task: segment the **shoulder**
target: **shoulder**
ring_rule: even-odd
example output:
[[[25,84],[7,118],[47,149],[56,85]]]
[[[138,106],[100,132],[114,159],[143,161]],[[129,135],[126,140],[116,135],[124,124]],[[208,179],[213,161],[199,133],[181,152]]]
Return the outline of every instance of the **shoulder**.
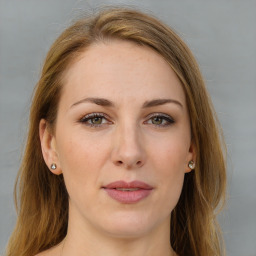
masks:
[[[58,254],[57,253],[53,253],[47,250],[45,251],[44,251],[40,253],[35,255],[36,256],[57,256]]]
[[[40,253],[35,255],[36,256],[59,256],[60,254],[60,250],[59,246],[56,246],[52,248],[44,251]]]
[[[52,256],[52,254],[48,252],[48,250],[47,250],[45,251],[44,251],[40,253],[35,255],[36,256]]]

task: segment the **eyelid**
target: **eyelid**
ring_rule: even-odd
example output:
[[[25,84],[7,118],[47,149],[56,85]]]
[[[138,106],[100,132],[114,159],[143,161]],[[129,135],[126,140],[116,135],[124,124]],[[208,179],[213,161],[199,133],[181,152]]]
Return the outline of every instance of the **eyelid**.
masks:
[[[156,113],[152,113],[147,116],[147,118],[157,117],[155,116],[160,117],[165,117],[170,119],[174,121],[174,119],[168,114],[163,113],[159,112],[154,112]]]
[[[78,119],[78,123],[79,122],[87,126],[94,127],[98,127],[103,126],[107,124],[111,124],[113,123],[107,115],[101,112],[95,112],[91,113],[84,115],[80,118]],[[104,119],[107,120],[107,123],[97,124],[93,124],[87,123],[85,122],[91,119],[96,118],[94,117],[99,117]]]
[[[87,114],[78,119],[78,122],[82,123],[84,125],[91,127],[97,128],[102,127],[105,125],[113,124],[112,120],[111,122],[109,116],[104,113],[100,112],[93,112],[88,114]],[[175,123],[175,120],[169,115],[164,113],[158,112],[156,113],[152,113],[150,114],[146,117],[146,121],[143,122],[143,124],[147,124],[149,121],[150,120],[155,117],[159,117],[160,118],[166,122],[165,124],[155,124],[151,123],[150,125],[152,125],[158,128],[162,128],[170,126],[174,123]],[[88,122],[90,120],[94,118],[97,117],[107,120],[106,121],[105,123],[96,124],[92,124]]]
[[[94,112],[84,115],[82,115],[82,117],[78,119],[83,120],[88,118],[99,117],[103,117],[107,119],[108,118],[109,118],[107,115],[101,112]]]
[[[156,112],[158,113],[153,113],[147,116],[147,120],[144,122],[148,122],[151,119],[155,117],[159,117],[164,119],[164,120],[168,122],[168,124],[159,124],[161,125],[151,124],[157,127],[164,127],[172,125],[174,122],[175,124],[175,122],[174,118],[167,114]]]

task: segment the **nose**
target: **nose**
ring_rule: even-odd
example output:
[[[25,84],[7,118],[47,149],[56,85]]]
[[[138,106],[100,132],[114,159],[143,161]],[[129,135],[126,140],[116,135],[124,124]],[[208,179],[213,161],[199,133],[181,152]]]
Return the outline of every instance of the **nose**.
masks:
[[[112,162],[117,166],[121,166],[127,169],[134,169],[139,168],[143,166],[145,162],[146,156],[139,130],[139,129],[134,126],[136,125],[130,125],[123,127],[119,127],[116,132],[114,140],[114,146],[112,152]]]

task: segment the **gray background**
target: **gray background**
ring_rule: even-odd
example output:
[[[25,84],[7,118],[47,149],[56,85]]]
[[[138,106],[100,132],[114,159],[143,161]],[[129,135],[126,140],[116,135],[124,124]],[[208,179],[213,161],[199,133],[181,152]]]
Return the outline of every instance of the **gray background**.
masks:
[[[226,209],[220,218],[227,247],[228,256],[256,256],[256,161],[256,25],[256,0],[250,0],[180,0],[104,1],[38,0],[0,0],[0,252],[3,251],[15,222],[15,212],[13,204],[12,194],[15,178],[19,165],[26,132],[28,112],[33,88],[38,78],[45,54],[53,41],[72,19],[83,13],[83,10],[92,10],[97,6],[103,4],[119,3],[138,6],[151,12],[173,27],[186,41],[194,53],[200,65],[224,131],[228,148],[228,175],[229,179],[228,198]]]

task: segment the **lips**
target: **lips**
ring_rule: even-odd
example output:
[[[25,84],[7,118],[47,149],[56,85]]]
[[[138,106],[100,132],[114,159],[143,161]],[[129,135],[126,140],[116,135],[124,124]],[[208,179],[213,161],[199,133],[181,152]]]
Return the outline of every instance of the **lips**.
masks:
[[[139,181],[126,182],[124,181],[116,181],[114,182],[109,184],[104,187],[104,188],[111,189],[125,188],[126,189],[136,189],[136,188],[140,189],[144,189],[149,190],[153,189],[153,187],[143,182]]]
[[[111,198],[121,203],[128,204],[136,203],[147,197],[152,192],[153,188],[153,187],[146,183],[139,181],[126,182],[124,181],[115,181],[103,187],[103,188]]]

